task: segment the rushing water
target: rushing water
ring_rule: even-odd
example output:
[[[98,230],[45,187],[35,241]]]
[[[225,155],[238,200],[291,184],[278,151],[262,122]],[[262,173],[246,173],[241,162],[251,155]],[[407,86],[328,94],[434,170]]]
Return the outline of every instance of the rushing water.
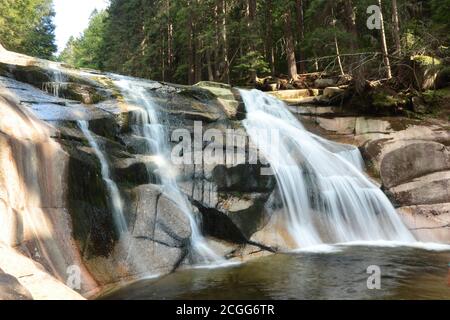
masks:
[[[153,156],[154,161],[158,168],[159,175],[164,193],[170,198],[189,219],[191,228],[191,245],[195,254],[194,257],[195,263],[200,264],[220,263],[224,260],[214,252],[208,245],[201,233],[190,204],[187,198],[178,187],[176,179],[176,173],[171,163],[169,139],[165,129],[159,118],[158,111],[159,107],[154,101],[150,93],[148,82],[140,81],[136,79],[121,77],[114,83],[120,88],[128,103],[138,106],[140,109],[134,112],[135,119],[132,128],[135,135],[145,138],[147,142],[147,154]]]
[[[361,170],[360,156],[355,155],[355,149],[327,141],[308,132],[288,110],[284,103],[257,90],[247,91],[242,90],[241,94],[247,110],[247,117],[243,124],[252,140],[269,162],[277,180],[284,206],[284,216],[282,220],[286,229],[297,247],[304,247],[325,243],[333,243],[363,240],[391,240],[407,242],[413,242],[414,238],[402,222],[391,203],[380,189],[368,180]]]
[[[241,265],[213,270],[197,269],[185,270],[159,278],[136,282],[103,295],[101,299],[450,299],[448,264],[450,260],[450,251],[432,251],[409,247],[337,246],[326,246],[321,249],[287,254],[279,254],[255,260]],[[381,289],[368,289],[367,283],[370,275],[366,270],[374,264],[381,269]]]
[[[101,150],[97,142],[89,129],[89,125],[87,121],[79,120],[78,124],[83,133],[88,140],[89,144],[93,148],[96,155],[100,162],[101,166],[101,171],[102,177],[107,187],[112,212],[116,227],[119,233],[123,233],[127,231],[127,224],[124,216],[123,209],[123,204],[121,196],[118,188],[116,184],[111,178],[108,162],[105,156]]]
[[[44,83],[42,89],[48,93],[54,95],[52,96],[60,97],[60,93],[61,89],[64,89],[67,85],[67,78],[63,72],[59,69],[59,66],[51,64],[50,66],[49,64],[50,71],[52,72],[51,76],[51,80],[53,81]]]

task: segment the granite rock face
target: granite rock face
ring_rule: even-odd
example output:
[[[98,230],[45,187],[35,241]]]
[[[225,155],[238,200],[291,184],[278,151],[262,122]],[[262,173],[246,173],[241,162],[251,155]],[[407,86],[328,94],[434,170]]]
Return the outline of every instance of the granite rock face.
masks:
[[[32,297],[28,290],[20,284],[18,280],[14,276],[4,273],[0,268],[0,300],[32,300]]]
[[[147,275],[166,274],[195,260],[190,246],[191,228],[190,221],[186,214],[173,200],[161,183],[158,154],[149,154],[145,146],[148,142],[136,135],[133,129],[142,107],[127,102],[111,76],[91,70],[80,70],[6,51],[0,54],[0,215],[0,242],[7,246],[18,248],[20,254],[40,264],[47,273],[62,283],[66,283],[70,270],[78,270],[81,277],[80,287],[75,290],[88,297],[106,285]],[[226,157],[216,160],[212,154],[205,151],[217,142],[205,140],[200,150],[204,155],[200,164],[182,163],[176,167],[176,180],[188,201],[189,209],[201,226],[201,230],[209,242],[214,243],[221,255],[233,258],[245,259],[255,245],[249,238],[267,224],[267,214],[263,207],[277,185],[272,175],[260,176],[261,163],[227,162]],[[153,104],[158,105],[159,116],[168,133],[181,128],[193,137],[198,126],[202,135],[214,132],[225,137],[233,129],[246,144],[249,140],[240,121],[245,118],[245,109],[237,91],[227,86],[206,82],[193,86],[184,86],[140,80],[145,83]],[[123,202],[123,213],[129,229],[124,233],[118,233],[112,214],[111,201],[98,156],[79,127],[78,121],[87,121],[93,136],[106,158],[112,179],[116,184]],[[167,144],[172,148],[178,144],[168,136]],[[11,278],[11,283],[4,287],[17,291]],[[220,144],[216,149],[226,153],[225,145]],[[249,157],[250,151],[248,147],[243,150],[244,157]],[[196,150],[184,150],[194,155]]]
[[[136,119],[141,113],[141,107],[128,102],[114,82],[113,76],[92,70],[76,70],[47,61],[32,58],[3,50],[0,55],[0,267],[11,276],[0,273],[0,297],[49,299],[57,297],[82,298],[67,286],[75,273],[82,280],[74,289],[87,297],[107,285],[144,276],[166,274],[195,260],[190,243],[192,231],[190,220],[162,184],[158,154],[149,154],[146,140],[135,134]],[[264,159],[249,161],[255,153],[242,123],[245,118],[245,110],[238,91],[228,86],[207,82],[186,86],[140,80],[146,84],[147,92],[158,107],[158,115],[165,130],[169,133],[181,128],[191,140],[200,134],[201,146],[185,148],[177,154],[192,160],[175,165],[173,175],[206,239],[219,254],[227,258],[243,260],[275,250],[281,241],[273,236],[284,233],[273,217],[281,208],[275,177],[267,171]],[[337,106],[317,106],[301,105],[292,109],[310,131],[330,139],[359,146],[364,156],[369,172],[395,204],[406,223],[420,240],[449,242],[450,131],[448,122],[438,121],[425,123],[403,118],[367,118],[344,112]],[[80,120],[86,121],[109,166],[111,178],[116,184],[123,203],[123,213],[128,229],[125,233],[118,233],[112,214],[111,201],[98,156],[79,127]],[[228,139],[243,142],[244,147],[229,159],[224,143]],[[316,99],[320,92],[297,91],[285,93],[287,100],[304,95]],[[180,141],[167,136],[167,145],[175,151]],[[39,281],[47,283],[52,289],[49,293],[40,291]],[[326,95],[342,94],[341,90],[329,88]],[[4,258],[24,266],[20,268],[5,263]],[[320,84],[324,88],[336,86],[329,82]],[[31,278],[20,278],[27,273],[34,274]]]
[[[353,144],[359,147],[363,155],[368,172],[380,185],[396,207],[407,225],[420,241],[434,241],[450,243],[450,232],[448,212],[448,205],[450,201],[449,185],[450,163],[450,122],[443,120],[427,120],[423,121],[399,117],[383,117],[375,118],[342,114],[338,108],[326,114],[311,114],[305,115],[300,112],[296,112],[308,129],[332,140]]]

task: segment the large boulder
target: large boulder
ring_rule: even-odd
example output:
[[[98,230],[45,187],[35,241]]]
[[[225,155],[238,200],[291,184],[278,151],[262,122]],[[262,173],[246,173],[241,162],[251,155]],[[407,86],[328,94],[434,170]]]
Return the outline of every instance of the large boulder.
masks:
[[[205,234],[227,241],[238,243],[244,243],[250,239],[252,234],[262,228],[267,223],[266,214],[264,207],[268,198],[275,187],[276,182],[274,176],[261,174],[263,168],[261,164],[257,165],[244,164],[232,165],[219,164],[211,166],[195,166],[194,170],[188,170],[190,177],[180,182],[183,190],[189,197],[202,215],[202,227]]]
[[[361,149],[364,157],[371,167],[375,168],[379,173],[386,188],[389,188],[411,180],[418,177],[438,171],[448,170],[449,166],[449,150],[447,146],[450,141],[450,133],[445,126],[436,124],[422,125],[411,124],[409,120],[404,120],[406,126],[397,123],[398,119],[396,122],[389,121],[391,129],[380,134],[363,135],[363,139],[356,137],[363,144]]]
[[[431,89],[436,88],[437,80],[439,73],[442,68],[442,64],[441,60],[435,57],[423,55],[417,55],[412,57],[411,56],[412,71],[414,72],[414,76],[419,83],[420,89],[427,90]]]
[[[450,155],[450,132],[448,128],[448,122],[440,120],[420,120],[398,117],[366,117],[337,116],[316,114],[312,117],[300,116],[310,130],[335,141],[350,143],[359,146],[367,166],[367,173],[378,182],[395,205],[407,225],[413,232],[419,240],[429,241],[450,242],[447,236],[448,230],[446,219],[448,214]],[[279,243],[281,239],[275,239],[267,232],[259,232],[254,236],[261,240]],[[271,226],[276,228],[276,223]]]
[[[356,118],[354,117],[341,117],[333,118],[317,117],[315,120],[318,125],[325,130],[334,132],[337,134],[343,135],[354,134],[355,130]]]
[[[425,241],[435,241],[449,243],[447,222],[448,218],[448,202],[450,198],[449,190],[450,184],[450,150],[448,146],[450,141],[450,134],[445,123],[434,122],[427,124],[423,122],[419,125],[413,123],[409,120],[405,120],[399,125],[401,119],[391,123],[390,130],[381,136],[367,136],[362,150],[371,172],[374,176],[379,177],[386,193],[390,197],[406,224],[415,235],[418,240]]]
[[[328,87],[332,87],[336,85],[336,81],[333,79],[329,78],[325,78],[323,79],[319,79],[315,80],[314,84],[315,88],[322,89],[324,89]]]
[[[429,141],[407,141],[398,143],[398,147],[385,154],[381,161],[380,168],[381,178],[385,187],[390,188],[428,174],[436,172],[450,169],[450,149],[444,145],[440,143]]]
[[[24,287],[20,283],[16,278],[11,275],[4,273],[0,268],[0,300],[31,300],[33,299],[29,291]]]
[[[399,213],[408,227],[414,234],[418,240],[426,242],[430,242],[430,241],[450,244],[450,203],[440,203],[442,204],[408,206],[397,209]]]
[[[426,204],[438,204],[447,202],[450,198],[450,171],[442,171],[419,177],[395,187],[389,189],[389,193],[391,194],[395,204],[402,206],[406,206]]]
[[[69,278],[70,273],[65,273],[63,278],[54,275],[44,267],[45,266],[24,255],[19,251],[4,245],[0,244],[0,263],[3,273],[0,270],[0,299],[24,299],[47,300],[85,300],[77,291],[77,281],[72,282]],[[80,270],[75,263],[71,269]],[[84,283],[84,274],[81,269],[81,279]]]
[[[330,99],[334,98],[338,96],[343,96],[345,92],[345,90],[341,88],[337,87],[326,87],[323,92],[323,96],[328,99]]]
[[[185,194],[179,194],[176,189],[161,185],[161,154],[149,154],[150,139],[140,138],[135,129],[137,117],[142,116],[142,106],[129,103],[115,83],[116,76],[88,70],[79,70],[55,63],[8,52],[0,54],[0,221],[0,240],[8,246],[20,247],[26,255],[39,264],[60,283],[66,282],[67,272],[73,267],[79,268],[81,279],[80,292],[85,295],[95,294],[101,287],[127,279],[132,280],[143,276],[168,273],[187,263],[195,262],[196,258],[190,244],[192,219],[203,220],[202,231],[226,250],[250,255],[254,244],[246,246],[253,233],[264,227],[267,221],[264,209],[267,200],[275,186],[274,176],[261,176],[262,163],[252,165],[221,163],[194,165],[181,165],[178,172],[172,172]],[[238,91],[228,86],[211,83],[201,83],[195,86],[184,86],[141,80],[143,89],[147,90],[160,120],[166,131],[183,128],[193,137],[195,126],[201,123],[203,132],[211,128],[225,135],[228,129],[241,129],[244,140],[249,141],[241,122],[245,115],[245,109]],[[114,217],[112,203],[118,200],[123,204],[123,215],[129,230],[119,233]],[[105,171],[99,160],[99,151],[103,153],[120,198],[114,200],[104,176]],[[86,121],[99,150],[94,150],[92,144],[78,127],[80,120]],[[30,291],[35,298],[43,297],[41,291],[36,297],[34,288]]]

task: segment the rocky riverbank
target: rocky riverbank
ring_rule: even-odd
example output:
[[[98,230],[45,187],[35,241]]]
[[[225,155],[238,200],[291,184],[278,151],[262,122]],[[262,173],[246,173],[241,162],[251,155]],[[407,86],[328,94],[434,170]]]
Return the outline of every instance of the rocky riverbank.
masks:
[[[9,52],[3,51],[0,57],[1,166],[0,185],[2,228],[0,235],[3,244],[42,264],[47,271],[63,283],[67,283],[67,269],[74,265],[78,267],[82,277],[80,293],[86,296],[94,294],[103,286],[149,274],[165,274],[189,263],[189,241],[191,230],[186,217],[160,187],[155,157],[143,154],[141,138],[134,135],[131,126],[138,109],[125,101],[119,89],[113,83],[114,75],[101,74],[92,70],[77,70]],[[230,259],[244,259],[268,250],[265,246],[250,241],[251,235],[265,224],[266,216],[264,206],[275,187],[275,179],[271,176],[260,177],[259,170],[262,164],[248,165],[244,163],[229,166],[224,163],[209,165],[201,164],[180,166],[178,179],[180,186],[190,200],[194,212],[202,221],[202,231],[216,251]],[[192,135],[196,123],[202,126],[201,130],[213,129],[224,134],[227,128],[236,129],[246,137],[240,121],[243,117],[242,104],[235,99],[236,92],[226,86],[204,83],[194,87],[180,86],[148,81],[146,85],[161,108],[170,130],[185,127]],[[118,185],[124,204],[129,233],[122,237],[117,234],[110,212],[108,194],[100,172],[100,164],[94,151],[77,125],[78,120],[88,121],[90,129],[108,157],[113,179]],[[55,82],[55,71],[59,73],[60,82]]]
[[[128,102],[114,82],[118,76],[91,70],[81,70],[2,50],[0,54],[0,221],[0,268],[6,273],[0,273],[0,298],[78,298],[91,296],[105,286],[147,275],[165,274],[190,264],[193,259],[189,241],[192,231],[187,217],[173,202],[161,186],[156,157],[150,156],[142,150],[142,140],[131,130],[140,108]],[[398,207],[408,225],[423,240],[449,242],[449,208],[450,138],[449,123],[445,121],[419,121],[400,118],[368,118],[341,112],[338,107],[309,104],[290,107],[310,129],[332,140],[355,144],[362,150],[371,173]],[[263,164],[214,162],[204,158],[202,163],[178,166],[177,182],[188,198],[194,214],[202,221],[201,229],[211,247],[227,259],[240,261],[276,251],[278,241],[266,230],[272,211],[266,209],[278,200],[274,175],[259,175]],[[190,136],[195,136],[195,127],[201,124],[201,132],[211,129],[225,138],[228,129],[233,129],[241,139],[249,140],[241,121],[245,118],[245,111],[238,92],[229,86],[205,82],[190,87],[141,80],[158,105],[169,133],[178,128],[187,129]],[[102,177],[99,159],[76,122],[84,120],[107,156],[112,176],[118,187],[124,203],[124,214],[129,229],[126,234],[118,235],[109,208],[110,199]],[[80,273],[81,279],[77,294],[67,286],[73,270]],[[16,268],[8,262],[13,260],[27,268]],[[249,147],[243,151],[247,159],[253,150]]]
[[[450,157],[450,124],[447,120],[429,118],[425,120],[421,120],[402,117],[388,117],[356,116],[343,111],[338,107],[311,107],[307,112],[304,108],[292,107],[292,111],[306,124],[309,129],[332,140],[352,144],[359,147],[365,160],[368,173],[376,180],[398,210],[407,225],[420,241],[432,241],[450,243],[450,195],[449,191]]]

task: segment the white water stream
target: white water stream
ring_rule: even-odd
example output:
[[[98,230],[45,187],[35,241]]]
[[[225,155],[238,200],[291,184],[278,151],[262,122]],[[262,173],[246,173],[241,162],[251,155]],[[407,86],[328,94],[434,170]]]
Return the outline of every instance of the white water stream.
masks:
[[[96,155],[100,162],[101,166],[101,170],[102,178],[106,185],[109,197],[110,203],[111,208],[116,227],[119,234],[123,234],[128,230],[126,221],[124,216],[122,199],[118,188],[116,183],[112,180],[108,163],[106,158],[104,154],[101,150],[97,142],[89,129],[89,125],[87,121],[79,120],[78,124],[83,133],[87,139],[91,147],[93,148]]]
[[[284,103],[257,90],[248,91],[240,90],[247,112],[247,117],[244,124],[251,138],[270,164],[277,180],[284,207],[282,221],[297,247],[306,247],[326,243],[337,243],[341,242],[385,240],[407,242],[413,242],[415,239],[403,223],[385,194],[363,174],[361,157],[357,149],[344,145],[331,142],[310,133],[302,125],[289,111]],[[272,136],[276,133],[276,142],[266,138]]]
[[[67,86],[67,82],[68,80],[66,75],[61,71],[59,66],[51,64],[50,63],[49,68],[52,72],[51,79],[52,77],[51,82],[47,82],[43,84],[43,91],[44,91],[56,97],[60,97],[60,93],[61,89],[65,89]]]
[[[191,244],[197,263],[202,265],[222,263],[224,259],[215,253],[210,247],[201,233],[198,224],[186,195],[182,193],[176,182],[176,174],[170,159],[171,153],[168,137],[158,115],[158,110],[159,106],[155,103],[147,82],[124,77],[121,77],[114,83],[119,87],[127,102],[140,108],[134,112],[135,119],[134,120],[135,124],[132,126],[134,134],[144,138],[147,143],[147,153],[153,157],[155,163],[158,167],[158,171],[161,182],[162,189],[165,195],[174,202],[181,211],[189,218],[191,229]]]

